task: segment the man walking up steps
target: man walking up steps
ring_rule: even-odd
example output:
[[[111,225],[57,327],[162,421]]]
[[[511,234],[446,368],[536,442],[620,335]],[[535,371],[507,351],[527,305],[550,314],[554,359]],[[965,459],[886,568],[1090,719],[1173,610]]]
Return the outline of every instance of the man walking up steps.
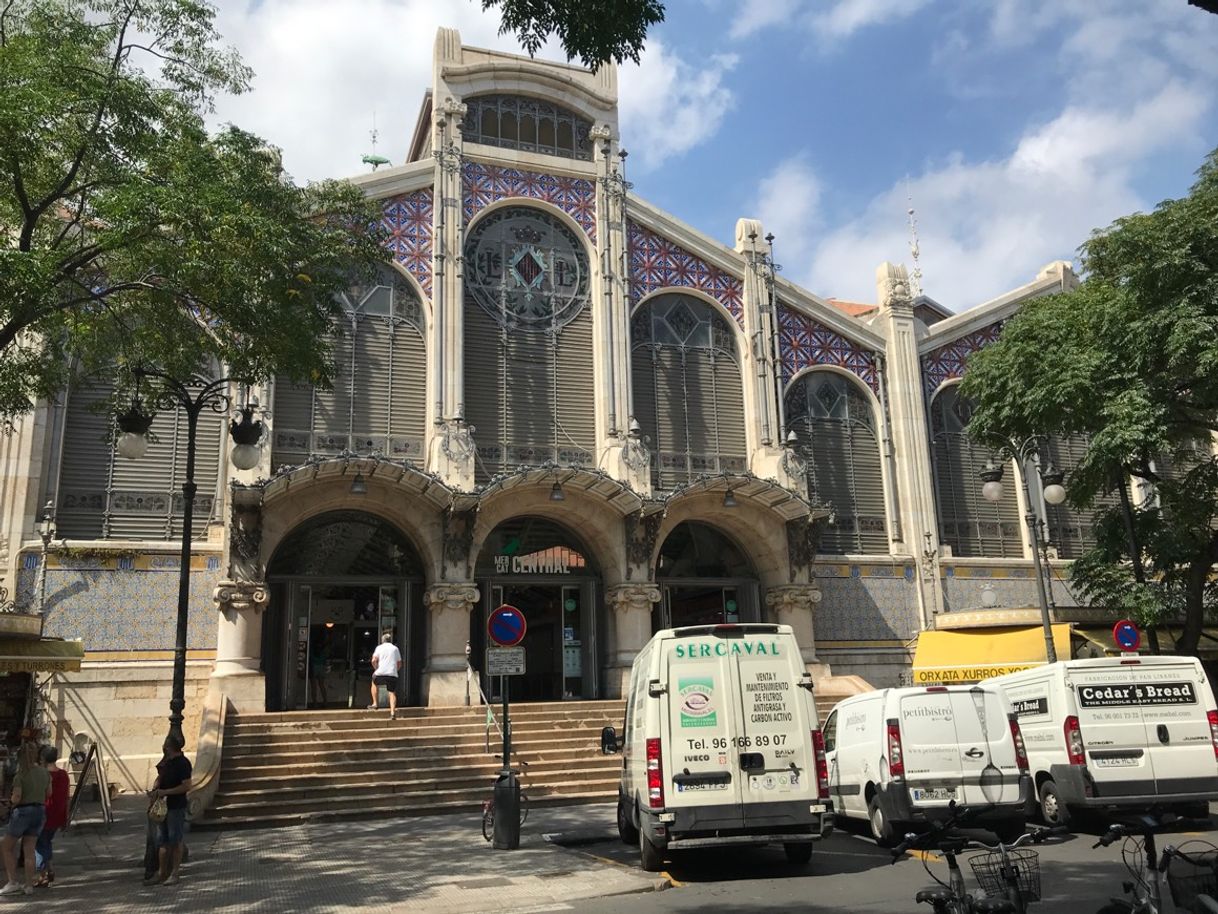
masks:
[[[393,638],[392,633],[386,632],[382,637],[382,642],[375,650],[372,656],[373,675],[371,689],[371,702],[369,709],[378,709],[378,688],[383,685],[388,693],[390,708],[390,720],[396,719],[397,694],[400,671],[403,663],[400,651],[392,642]]]

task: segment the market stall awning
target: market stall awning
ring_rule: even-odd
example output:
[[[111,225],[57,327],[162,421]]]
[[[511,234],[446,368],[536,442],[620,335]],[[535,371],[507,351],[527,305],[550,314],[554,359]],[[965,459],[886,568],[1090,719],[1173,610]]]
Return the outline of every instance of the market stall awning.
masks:
[[[1083,657],[1117,656],[1123,651],[1114,643],[1111,625],[1095,626],[1074,625],[1075,636],[1084,639],[1083,646],[1075,651],[1076,656]],[[1198,646],[1197,655],[1203,659],[1218,659],[1218,628],[1204,628]],[[1160,649],[1163,654],[1177,654],[1176,642],[1180,636],[1182,628],[1177,625],[1164,625],[1157,628]],[[1150,654],[1149,640],[1143,629],[1139,654]]]
[[[912,673],[914,685],[947,684],[967,684],[1040,665],[1046,664],[1046,648],[1042,626],[953,631],[924,631],[918,636]],[[1070,658],[1070,624],[1054,624],[1052,628],[1054,644],[1059,659]]]
[[[0,639],[0,672],[79,672],[84,654],[83,643],[79,641],[67,641],[55,639],[29,640],[21,639]]]

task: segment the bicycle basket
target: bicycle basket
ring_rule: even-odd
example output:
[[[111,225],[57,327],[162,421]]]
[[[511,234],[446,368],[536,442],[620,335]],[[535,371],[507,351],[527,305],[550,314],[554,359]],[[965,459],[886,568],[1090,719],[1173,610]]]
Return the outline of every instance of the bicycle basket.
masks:
[[[1041,896],[1039,858],[1035,851],[1023,849],[1014,849],[1007,852],[1008,861],[1015,868],[1018,887],[1024,901],[1039,901]],[[1002,871],[1002,855],[997,852],[987,852],[968,858],[976,879],[989,897],[1005,897],[1006,885]]]
[[[1192,905],[1198,894],[1207,894],[1218,898],[1218,850],[1194,854],[1190,852],[1187,859],[1173,856],[1168,869],[1167,878],[1173,901],[1178,908]]]

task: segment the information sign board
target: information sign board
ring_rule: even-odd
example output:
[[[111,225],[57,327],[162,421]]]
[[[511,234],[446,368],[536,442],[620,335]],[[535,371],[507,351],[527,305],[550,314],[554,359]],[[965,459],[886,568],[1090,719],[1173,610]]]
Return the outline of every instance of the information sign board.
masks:
[[[522,645],[518,647],[487,647],[486,652],[486,674],[492,676],[509,676],[524,675],[526,671],[525,660],[525,649]]]

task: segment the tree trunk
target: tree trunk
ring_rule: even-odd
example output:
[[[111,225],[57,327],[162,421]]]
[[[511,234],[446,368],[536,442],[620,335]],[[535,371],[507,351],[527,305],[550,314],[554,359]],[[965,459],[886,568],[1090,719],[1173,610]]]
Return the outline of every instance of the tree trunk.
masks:
[[[1196,557],[1189,567],[1186,595],[1185,614],[1183,629],[1176,645],[1177,653],[1181,655],[1196,656],[1204,622],[1204,593],[1211,564],[1208,547],[1203,554]]]

